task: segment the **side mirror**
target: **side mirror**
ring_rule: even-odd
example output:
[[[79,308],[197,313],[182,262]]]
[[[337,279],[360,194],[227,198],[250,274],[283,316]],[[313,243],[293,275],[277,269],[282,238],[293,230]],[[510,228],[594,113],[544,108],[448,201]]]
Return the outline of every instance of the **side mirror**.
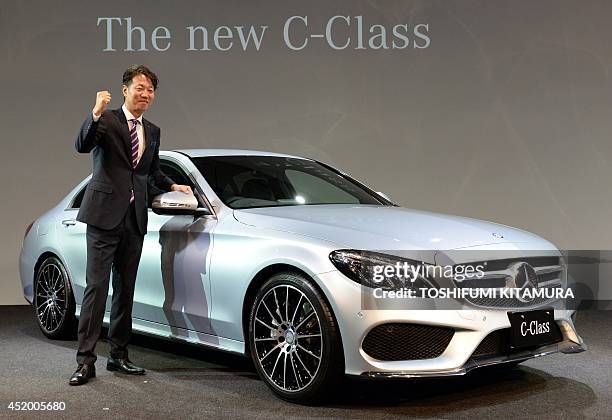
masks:
[[[392,201],[388,195],[382,192],[378,191],[377,192],[378,196],[379,195],[385,199],[390,202],[392,202]]]
[[[201,215],[210,214],[209,209],[198,208],[198,202],[195,196],[191,194],[186,194],[179,191],[172,191],[154,197],[152,205],[152,209],[154,213],[162,215]]]

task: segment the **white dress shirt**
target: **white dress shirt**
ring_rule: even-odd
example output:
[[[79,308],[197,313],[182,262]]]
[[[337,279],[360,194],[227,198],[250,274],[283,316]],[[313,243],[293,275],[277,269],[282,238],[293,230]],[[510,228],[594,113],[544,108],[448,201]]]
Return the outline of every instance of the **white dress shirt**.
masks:
[[[142,114],[139,118],[136,118],[126,109],[125,104],[121,106],[127,120],[128,130],[131,130],[132,126],[132,122],[129,121],[132,119],[137,119],[139,123],[137,125],[137,134],[139,142],[138,151],[138,155],[137,160],[139,162],[144,152],[145,145],[144,140],[144,130],[142,118]]]

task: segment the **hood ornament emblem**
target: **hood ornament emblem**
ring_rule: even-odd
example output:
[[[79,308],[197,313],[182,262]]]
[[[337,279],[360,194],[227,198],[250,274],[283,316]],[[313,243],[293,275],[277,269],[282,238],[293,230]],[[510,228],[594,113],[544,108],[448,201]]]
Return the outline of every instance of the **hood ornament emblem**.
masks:
[[[499,239],[503,239],[505,237],[500,233],[495,232],[491,234],[493,235],[492,236]]]

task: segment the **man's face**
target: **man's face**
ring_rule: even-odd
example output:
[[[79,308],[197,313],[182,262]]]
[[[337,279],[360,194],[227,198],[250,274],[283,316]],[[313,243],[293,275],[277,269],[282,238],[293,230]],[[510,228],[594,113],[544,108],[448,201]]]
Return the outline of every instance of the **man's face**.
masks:
[[[146,111],[154,99],[155,93],[153,85],[148,77],[142,74],[138,74],[132,78],[132,82],[129,86],[123,85],[123,94],[125,98],[125,104],[127,108],[134,116],[138,117]]]

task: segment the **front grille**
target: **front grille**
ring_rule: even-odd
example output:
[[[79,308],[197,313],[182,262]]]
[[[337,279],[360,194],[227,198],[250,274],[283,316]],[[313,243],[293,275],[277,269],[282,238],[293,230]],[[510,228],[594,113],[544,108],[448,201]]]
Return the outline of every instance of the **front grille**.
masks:
[[[516,272],[511,268],[517,263],[525,262],[532,266],[537,277],[538,288],[557,288],[563,286],[565,277],[565,270],[562,259],[557,256],[537,256],[535,257],[512,258],[473,262],[469,263],[470,266],[475,267],[480,265],[484,266],[484,275],[461,281],[455,280],[455,287],[480,289],[485,288],[495,288],[502,289],[508,287],[521,287],[512,285]],[[467,295],[465,300],[472,305],[485,308],[524,308],[540,306],[544,304],[551,303],[554,299],[538,297],[530,301],[525,302],[515,298],[506,298],[474,297]]]
[[[506,269],[511,263],[518,262],[526,262],[534,267],[551,266],[560,264],[560,258],[556,256],[537,256],[533,257],[512,258],[473,262],[469,264],[473,266],[485,265],[487,271],[494,271]]]
[[[468,296],[467,300],[474,305],[481,307],[492,308],[526,308],[540,306],[547,303],[551,302],[551,300],[544,297],[535,297],[532,301],[524,302],[515,298],[490,298],[486,297],[470,298]]]
[[[472,354],[472,359],[485,358],[509,355],[530,349],[528,348],[513,349],[510,345],[510,328],[504,328],[506,329],[497,330],[492,332],[485,337]],[[555,337],[553,343],[556,343],[562,341],[562,335],[557,323],[553,323],[553,329]],[[540,346],[532,347],[533,350]]]
[[[501,329],[493,332],[486,336],[476,349],[472,355],[472,357],[494,356],[507,354],[509,350],[509,329]]]
[[[398,323],[386,323],[373,328],[366,336],[362,344],[363,351],[374,359],[385,361],[418,360],[436,358],[443,353],[452,339],[454,332],[453,328],[414,324]]]

